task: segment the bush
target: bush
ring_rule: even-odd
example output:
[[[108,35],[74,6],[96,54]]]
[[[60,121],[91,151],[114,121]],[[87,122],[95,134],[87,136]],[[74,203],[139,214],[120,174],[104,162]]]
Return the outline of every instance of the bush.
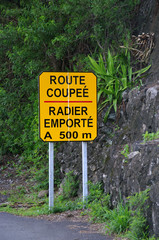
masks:
[[[65,174],[67,175],[65,176],[64,181],[62,185],[63,192],[62,195],[64,199],[69,199],[77,196],[77,194],[79,187],[79,181],[77,180],[77,176],[75,175],[73,171],[71,171]]]

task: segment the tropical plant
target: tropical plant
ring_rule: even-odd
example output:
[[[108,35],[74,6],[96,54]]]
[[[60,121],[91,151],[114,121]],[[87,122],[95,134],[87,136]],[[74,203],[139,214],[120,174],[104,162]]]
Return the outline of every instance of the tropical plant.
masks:
[[[99,111],[103,109],[107,104],[108,106],[104,119],[104,121],[106,121],[111,110],[113,108],[116,113],[117,111],[117,104],[121,102],[122,96],[123,90],[124,92],[127,88],[131,88],[134,87],[136,83],[138,83],[141,78],[143,73],[144,73],[151,67],[150,65],[137,71],[133,72],[132,67],[130,61],[130,53],[126,48],[122,54],[112,55],[109,49],[108,48],[108,53],[106,58],[106,62],[105,63],[101,54],[99,56],[98,61],[96,61],[91,57],[89,55],[90,65],[92,69],[95,73],[98,79],[98,101],[99,105],[98,109]]]

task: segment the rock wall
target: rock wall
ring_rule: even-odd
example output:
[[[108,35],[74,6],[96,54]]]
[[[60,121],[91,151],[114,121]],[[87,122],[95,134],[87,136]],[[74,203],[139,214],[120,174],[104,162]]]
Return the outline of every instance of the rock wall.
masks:
[[[111,195],[112,205],[115,205],[119,199],[120,194],[124,200],[129,196],[137,192],[150,188],[150,207],[147,214],[147,218],[152,232],[159,236],[159,140],[154,140],[144,143],[142,134],[146,132],[156,132],[159,128],[159,83],[148,86],[140,90],[134,89],[124,95],[123,103],[120,110],[120,118],[118,124],[116,127],[111,123],[111,118],[106,125],[102,122],[103,116],[99,116],[98,135],[97,139],[93,142],[88,143],[88,168],[89,180],[96,182],[103,182],[104,190],[107,193]],[[56,157],[61,164],[61,172],[64,176],[66,172],[74,170],[81,180],[82,172],[82,164],[81,143],[61,143]],[[127,143],[129,146],[129,151],[128,158],[124,157],[121,152]]]
[[[123,121],[120,128],[114,138],[112,147],[110,149],[110,159],[107,166],[105,166],[103,182],[104,182],[105,191],[111,194],[113,203],[115,203],[119,197],[119,193],[125,198],[137,192],[145,190],[146,188],[150,188],[150,201],[149,203],[150,207],[147,213],[147,219],[152,233],[154,233],[159,236],[159,174],[159,139],[143,143],[143,134],[146,130],[150,133],[159,130],[159,83],[156,83],[140,90],[136,89],[129,92],[125,101],[127,101],[126,106],[123,111],[122,116],[120,120]],[[121,154],[121,150],[125,144],[129,144],[129,154],[127,159]]]
[[[109,121],[105,124],[103,121],[104,111],[98,116],[98,137],[92,142],[88,142],[88,168],[89,180],[96,182],[103,182],[105,193],[111,194],[112,205],[115,205],[118,200],[120,195],[125,199],[129,196],[137,192],[150,188],[150,193],[149,208],[147,214],[147,219],[150,227],[151,233],[159,237],[159,140],[154,140],[144,143],[143,142],[143,135],[147,130],[149,133],[159,131],[159,83],[157,80],[159,76],[159,53],[158,55],[159,45],[158,38],[159,34],[159,30],[158,26],[159,22],[159,0],[145,0],[141,2],[137,21],[139,22],[138,33],[145,32],[155,32],[155,48],[151,56],[152,67],[149,75],[145,82],[145,85],[141,89],[136,88],[130,91],[125,91],[123,95],[123,101],[116,116],[112,113],[109,117]],[[82,172],[82,154],[81,143],[77,142],[60,143],[56,156],[56,159],[61,163],[61,171],[62,177],[66,172],[74,170],[81,180]],[[127,159],[125,159],[121,152],[127,143],[129,146],[129,154]]]

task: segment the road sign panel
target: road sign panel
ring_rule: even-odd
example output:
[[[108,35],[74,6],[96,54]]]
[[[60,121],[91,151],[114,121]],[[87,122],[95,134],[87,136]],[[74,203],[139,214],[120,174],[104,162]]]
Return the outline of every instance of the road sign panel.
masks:
[[[90,141],[95,139],[97,135],[97,88],[96,77],[93,73],[73,72],[43,72],[39,77],[39,122],[40,138],[44,141]]]

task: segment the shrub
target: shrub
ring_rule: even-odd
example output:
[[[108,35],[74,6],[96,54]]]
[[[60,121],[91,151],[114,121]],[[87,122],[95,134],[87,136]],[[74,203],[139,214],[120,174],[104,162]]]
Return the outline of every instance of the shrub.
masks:
[[[66,175],[64,179],[64,183],[62,185],[63,192],[62,194],[64,199],[69,199],[73,197],[76,197],[77,195],[77,194],[79,187],[79,181],[77,180],[77,176],[75,175],[73,171],[69,171],[71,172],[66,173]]]

